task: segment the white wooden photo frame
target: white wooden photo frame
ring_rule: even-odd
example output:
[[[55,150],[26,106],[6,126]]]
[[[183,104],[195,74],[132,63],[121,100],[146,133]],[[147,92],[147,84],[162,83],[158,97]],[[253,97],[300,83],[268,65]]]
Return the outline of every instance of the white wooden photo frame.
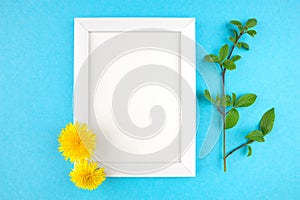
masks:
[[[114,177],[195,177],[195,146],[196,124],[196,97],[195,40],[195,18],[75,18],[74,23],[74,121],[86,123],[97,136],[96,150],[93,159],[104,165],[107,176]],[[150,126],[161,121],[160,129]],[[147,134],[153,131],[154,129],[156,134]],[[133,87],[136,82],[139,86]],[[145,81],[152,79],[158,81]],[[160,79],[164,83],[159,83]]]

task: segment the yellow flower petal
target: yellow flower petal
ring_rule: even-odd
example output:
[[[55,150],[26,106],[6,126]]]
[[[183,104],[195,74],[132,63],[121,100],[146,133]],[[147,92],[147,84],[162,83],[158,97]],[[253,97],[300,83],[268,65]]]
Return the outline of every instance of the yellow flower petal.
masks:
[[[70,180],[79,188],[87,190],[92,190],[96,189],[99,185],[101,185],[104,180],[105,182],[105,177],[104,168],[98,168],[98,164],[94,162],[88,162],[87,160],[83,160],[83,161],[76,162],[74,168],[70,173]]]
[[[58,138],[59,146],[58,150],[60,151],[67,161],[68,159],[72,162],[82,159],[91,158],[93,152],[95,148],[96,142],[96,135],[89,130],[88,131],[87,125],[83,124],[80,124],[76,122],[74,126],[72,123],[71,123],[66,126],[61,132]]]

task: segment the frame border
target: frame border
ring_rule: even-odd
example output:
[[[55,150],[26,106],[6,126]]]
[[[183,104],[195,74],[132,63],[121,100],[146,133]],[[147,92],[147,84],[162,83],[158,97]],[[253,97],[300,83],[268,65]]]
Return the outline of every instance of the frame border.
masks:
[[[74,18],[74,90],[77,77],[83,63],[86,62],[89,52],[89,32],[116,31],[120,32],[131,31],[138,29],[146,29],[150,28],[161,29],[167,29],[165,30],[180,32],[182,37],[183,36],[195,41],[195,18]],[[196,175],[195,168],[196,142],[194,137],[193,141],[187,150],[183,152],[179,163],[175,163],[159,171],[149,174],[128,174],[113,170],[109,168],[106,168],[106,173],[108,177],[195,177]],[[192,72],[184,66],[183,57],[181,59],[180,73],[187,78],[192,87],[194,93],[196,94],[196,69]],[[76,118],[76,98],[74,97],[74,103],[73,114],[74,118],[73,121],[79,121],[88,124],[88,109],[81,109],[81,116]],[[192,57],[193,64],[195,67],[195,49],[186,49],[185,47],[191,48],[189,47],[184,42],[181,38],[181,55],[185,48],[188,52],[192,52],[193,55],[188,55]],[[194,131],[195,137],[196,135],[196,95],[192,102],[195,106],[195,112],[191,119],[195,124]],[[88,98],[85,101],[81,106],[82,107],[88,108]],[[88,83],[82,87],[87,87],[84,96],[88,97]],[[88,70],[82,72],[88,77]],[[184,91],[182,91],[181,96],[184,100]]]

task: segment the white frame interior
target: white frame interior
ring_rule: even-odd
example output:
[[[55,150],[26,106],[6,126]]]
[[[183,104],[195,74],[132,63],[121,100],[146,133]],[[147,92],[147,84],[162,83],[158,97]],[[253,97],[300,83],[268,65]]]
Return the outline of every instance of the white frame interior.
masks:
[[[139,29],[162,29],[179,32],[180,32],[182,38],[183,36],[195,41],[195,18],[75,18],[74,21],[74,84],[79,72],[89,53],[89,32],[114,31],[124,32]],[[106,170],[107,176],[114,177],[195,177],[195,138],[190,147],[182,156],[179,163],[175,163],[160,171],[150,174],[136,175],[126,174],[119,172],[108,170]],[[192,72],[183,65],[183,61],[181,61],[181,72],[190,82],[195,94],[196,88],[196,71]],[[76,119],[75,108],[74,111],[74,122],[77,121],[83,122],[88,124],[88,107],[85,108],[79,119]],[[195,115],[189,119],[195,122],[194,133],[196,136],[196,96],[192,103],[195,105]],[[195,49],[191,50],[188,51],[193,53],[192,57],[194,61],[193,66],[195,66]],[[185,44],[181,41],[181,52],[184,51]],[[88,90],[86,90],[86,94],[81,94],[87,96],[88,96]],[[74,96],[74,106],[76,103],[76,99]],[[82,106],[88,106],[88,103],[81,105]],[[88,71],[85,71],[86,75],[88,76]],[[184,90],[181,94],[184,95]]]

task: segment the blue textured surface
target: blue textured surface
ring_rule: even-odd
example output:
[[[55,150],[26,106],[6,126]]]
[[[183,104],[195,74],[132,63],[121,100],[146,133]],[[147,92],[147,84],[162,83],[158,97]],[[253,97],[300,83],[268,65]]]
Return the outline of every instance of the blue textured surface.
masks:
[[[248,1],[227,1],[219,0],[211,1],[187,0],[133,1],[129,0],[107,1],[47,0],[43,1],[31,0],[0,0],[0,152],[0,199],[173,199],[300,199],[299,163],[300,97],[300,87],[299,83],[300,71],[299,33],[300,29],[300,4],[299,0],[283,1],[278,0],[267,3],[258,0]],[[226,174],[222,172],[221,151],[221,140],[209,156],[203,160],[197,159],[197,178],[110,178],[99,188],[93,192],[78,190],[67,178],[72,164],[66,163],[57,151],[57,136],[61,128],[72,119],[73,45],[73,17],[103,17],[107,16],[120,17],[135,16],[195,17],[197,22],[197,41],[210,52],[215,52],[221,43],[226,42],[226,23],[233,18],[244,20],[250,17],[256,17],[259,22],[257,28],[258,34],[255,39],[247,39],[252,50],[240,52],[245,59],[239,60],[239,68],[228,77],[228,90],[238,93],[253,92],[258,94],[257,101],[249,113],[245,108],[241,113],[241,121],[236,129],[236,133],[228,132],[228,147],[234,147],[242,141],[245,133],[255,127],[262,113],[273,106],[276,108],[276,121],[274,129],[264,144],[253,144],[253,157],[246,159],[244,150],[228,158],[228,170]],[[197,142],[198,150],[203,139],[209,119],[209,104],[202,100],[201,128],[198,133]],[[205,87],[200,81],[198,90],[202,91]]]

